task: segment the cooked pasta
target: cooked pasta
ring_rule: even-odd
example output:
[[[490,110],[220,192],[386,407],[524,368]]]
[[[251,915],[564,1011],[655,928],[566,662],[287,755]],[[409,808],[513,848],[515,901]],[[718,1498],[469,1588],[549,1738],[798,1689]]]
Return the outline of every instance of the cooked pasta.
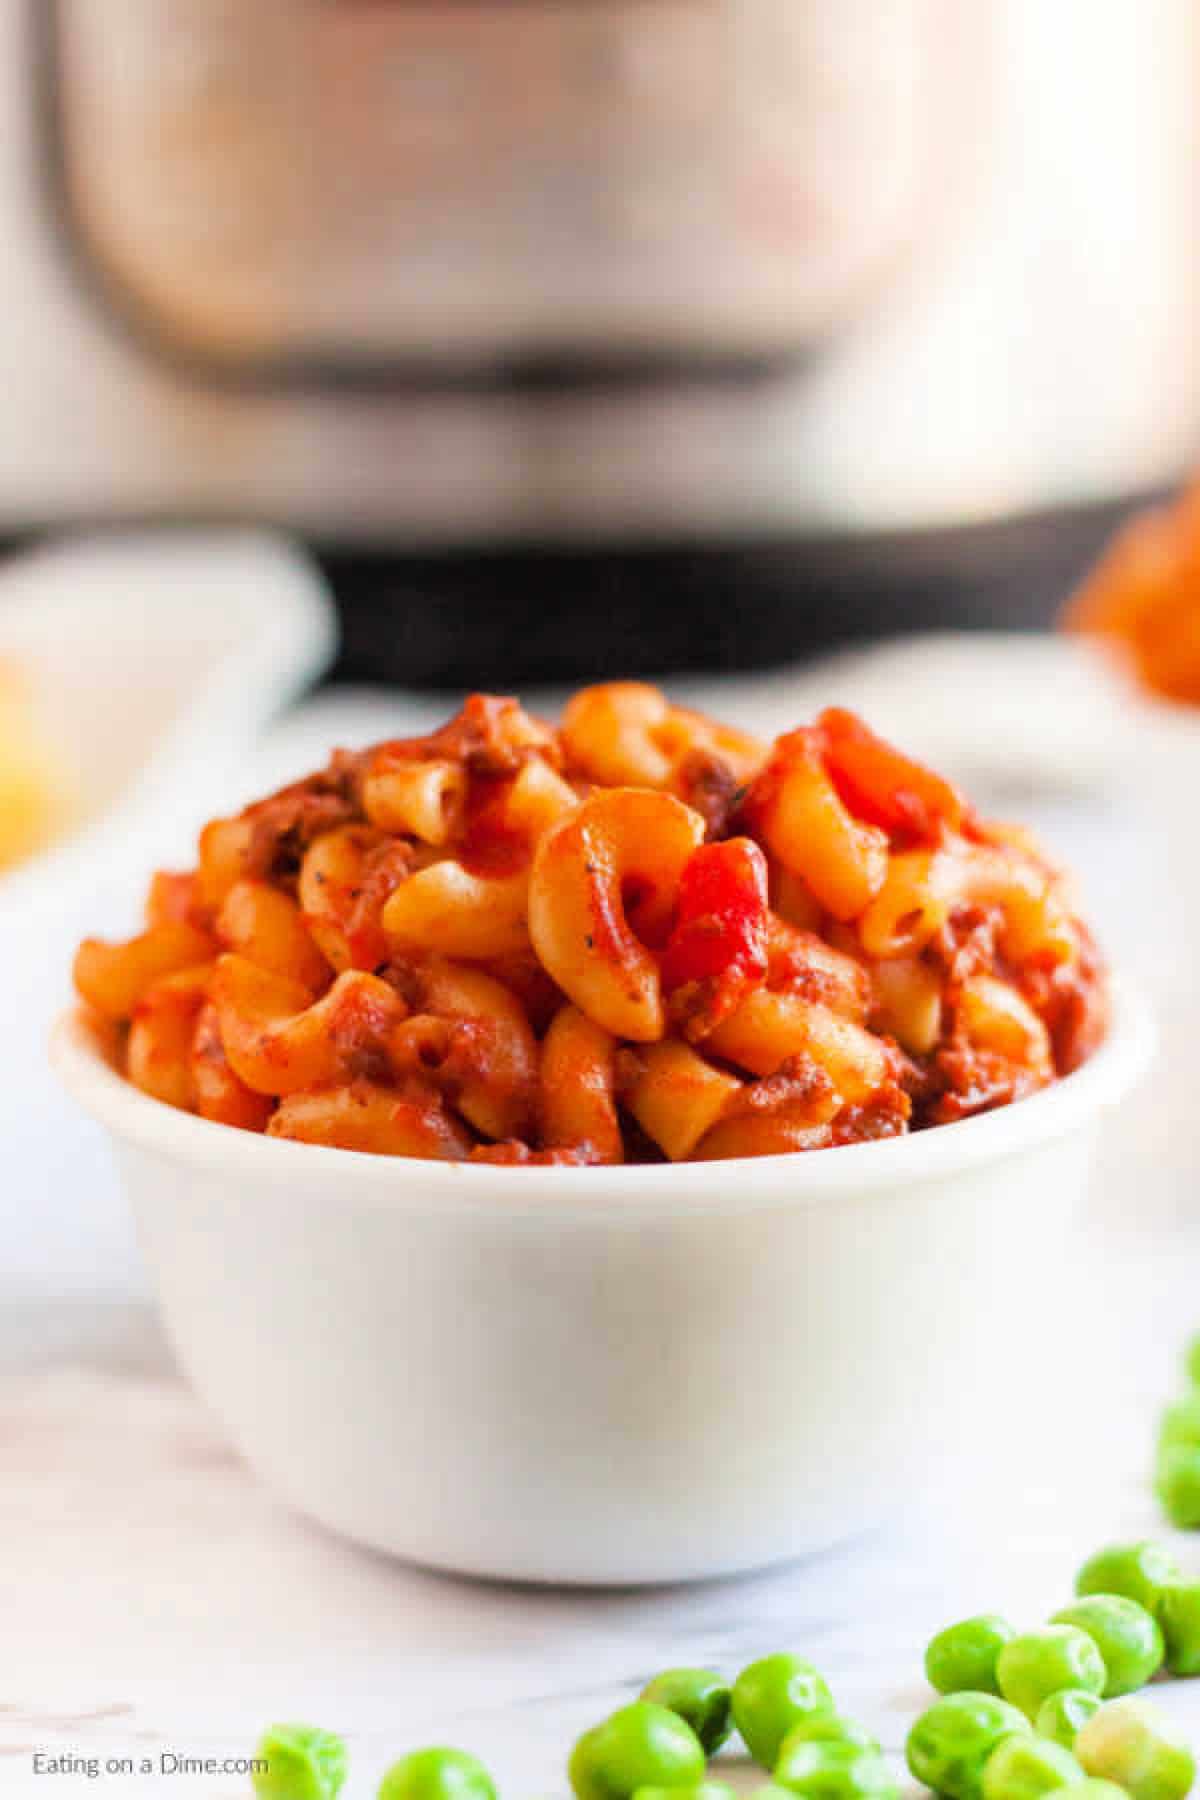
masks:
[[[929,1128],[1019,1099],[1077,1068],[1104,1038],[1107,988],[1103,963],[1060,875],[1020,830],[980,822],[957,790],[838,709],[768,745],[679,707],[645,683],[617,683],[576,694],[558,732],[511,701],[476,695],[440,732],[334,756],[325,770],[204,828],[195,870],[153,877],[143,930],[120,945],[87,940],[76,953],[75,982],[130,1081],[152,1098],[224,1125],[343,1150],[516,1165],[701,1160],[813,1151]]]

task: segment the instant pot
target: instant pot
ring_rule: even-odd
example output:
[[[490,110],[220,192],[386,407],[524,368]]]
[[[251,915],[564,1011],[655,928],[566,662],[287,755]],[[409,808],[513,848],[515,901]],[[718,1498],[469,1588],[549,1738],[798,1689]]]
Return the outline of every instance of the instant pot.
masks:
[[[1109,528],[1112,504],[1174,476],[1193,451],[1197,377],[1196,9],[1191,0],[755,0],[111,0],[0,0],[0,217],[7,243],[6,330],[0,337],[0,525],[8,535],[110,519],[250,517],[294,527],[323,554],[344,612],[346,672],[449,683],[770,661],[840,637],[932,624],[1039,622]]]

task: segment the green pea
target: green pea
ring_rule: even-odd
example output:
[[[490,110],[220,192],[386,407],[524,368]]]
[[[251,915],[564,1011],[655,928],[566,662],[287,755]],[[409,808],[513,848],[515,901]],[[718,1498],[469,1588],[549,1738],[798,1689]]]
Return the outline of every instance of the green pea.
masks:
[[[1196,1391],[1168,1406],[1160,1417],[1157,1445],[1160,1450],[1176,1445],[1200,1446],[1200,1391]]]
[[[932,1687],[942,1694],[965,1691],[997,1693],[996,1664],[1000,1651],[1014,1635],[1012,1627],[998,1615],[984,1613],[945,1628],[934,1637],[926,1648],[924,1663],[926,1675]]]
[[[752,1663],[740,1673],[732,1689],[732,1717],[753,1759],[767,1770],[773,1770],[783,1739],[798,1722],[812,1714],[834,1711],[832,1696],[824,1679],[810,1662],[796,1655],[778,1653]]]
[[[347,1748],[340,1737],[318,1728],[302,1724],[277,1724],[268,1728],[257,1746],[255,1760],[265,1764],[265,1768],[252,1773],[252,1785],[259,1800],[336,1800],[345,1782],[348,1766]]]
[[[997,1662],[997,1679],[1001,1694],[1033,1721],[1043,1701],[1050,1695],[1066,1687],[1077,1687],[1100,1694],[1105,1685],[1106,1671],[1100,1651],[1091,1635],[1069,1622],[1055,1620],[1048,1625],[1013,1638],[1002,1649]]]
[[[704,1752],[693,1730],[674,1712],[657,1704],[639,1700],[614,1712],[607,1720],[584,1734],[575,1745],[568,1764],[569,1779],[577,1800],[628,1800],[641,1787],[692,1788],[704,1781],[706,1769]]]
[[[1105,1706],[1083,1726],[1076,1741],[1076,1756],[1088,1774],[1116,1783],[1133,1800],[1185,1800],[1195,1777],[1194,1754],[1161,1712],[1145,1701],[1125,1699]]]
[[[385,1773],[378,1792],[378,1800],[497,1800],[494,1785],[484,1766],[469,1753],[450,1748],[433,1747],[414,1751],[397,1762]]]
[[[1189,1341],[1185,1349],[1184,1358],[1184,1367],[1187,1378],[1195,1386],[1200,1387],[1200,1333],[1196,1333]]]
[[[1200,1443],[1178,1441],[1165,1444],[1160,1450],[1157,1463],[1155,1484],[1157,1495],[1170,1522],[1181,1529],[1189,1530],[1200,1527]]]
[[[692,1786],[681,1787],[645,1786],[636,1790],[631,1800],[737,1800],[735,1790],[726,1783],[704,1780]]]
[[[1081,1597],[1100,1594],[1119,1595],[1138,1603],[1152,1613],[1156,1613],[1159,1595],[1164,1587],[1178,1579],[1180,1572],[1176,1560],[1169,1550],[1152,1542],[1143,1541],[1127,1544],[1110,1545],[1094,1553],[1081,1567],[1075,1580],[1075,1594]]]
[[[1165,1643],[1165,1664],[1171,1673],[1178,1676],[1191,1676],[1200,1673],[1200,1583],[1180,1581],[1167,1584],[1161,1591],[1158,1609],[1158,1617]]]
[[[984,1766],[999,1742],[1015,1733],[1028,1735],[1031,1727],[1023,1713],[1003,1699],[987,1693],[967,1691],[942,1697],[923,1713],[910,1730],[906,1746],[907,1763],[914,1778],[938,1794],[950,1796],[950,1800],[980,1800]]]
[[[798,1741],[780,1760],[773,1776],[773,1784],[782,1787],[790,1794],[804,1796],[806,1800],[896,1800],[898,1789],[880,1752],[843,1740]]]
[[[730,1687],[721,1675],[707,1669],[673,1668],[660,1673],[649,1682],[640,1695],[642,1700],[660,1705],[675,1713],[693,1729],[707,1756],[712,1756],[727,1741],[732,1729]]]
[[[1104,1779],[1085,1776],[1084,1780],[1073,1783],[1071,1800],[1129,1800],[1124,1790],[1115,1783]]]
[[[1102,1697],[1109,1699],[1131,1692],[1145,1685],[1161,1667],[1164,1654],[1163,1635],[1156,1620],[1143,1606],[1123,1596],[1094,1594],[1076,1601],[1053,1615],[1053,1622],[1077,1628],[1091,1638],[1099,1650],[1106,1673]]]
[[[1013,1736],[1002,1740],[985,1763],[982,1778],[982,1800],[1034,1800],[1053,1789],[1077,1783],[1084,1779],[1084,1772],[1072,1754],[1056,1743],[1035,1737]]]
[[[1079,1728],[1100,1709],[1101,1701],[1099,1696],[1081,1688],[1063,1689],[1047,1697],[1038,1711],[1034,1727],[1038,1734],[1053,1741],[1065,1749],[1072,1750]]]
[[[791,1747],[802,1742],[825,1741],[842,1741],[879,1752],[881,1748],[878,1741],[861,1723],[833,1712],[814,1714],[793,1726],[784,1739],[780,1749],[776,1767],[785,1759]]]

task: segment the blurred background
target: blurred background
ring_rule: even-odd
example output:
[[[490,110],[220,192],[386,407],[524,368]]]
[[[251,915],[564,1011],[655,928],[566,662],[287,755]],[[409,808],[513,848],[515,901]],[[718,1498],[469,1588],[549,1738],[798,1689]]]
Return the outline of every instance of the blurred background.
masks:
[[[1110,505],[1173,478],[1192,454],[1200,418],[1196,321],[1200,255],[1197,7],[1189,0],[484,0],[0,0],[0,217],[7,245],[0,355],[0,530],[15,538],[58,525],[167,518],[265,520],[295,529],[320,552],[343,616],[343,673],[451,685],[690,666],[762,665],[842,638],[935,625],[1045,623],[1111,523]]]

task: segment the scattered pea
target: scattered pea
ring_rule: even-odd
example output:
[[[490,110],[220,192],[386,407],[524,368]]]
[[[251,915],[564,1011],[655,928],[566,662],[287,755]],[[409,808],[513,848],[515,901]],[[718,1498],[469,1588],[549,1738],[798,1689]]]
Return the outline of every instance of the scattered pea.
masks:
[[[780,1759],[773,1776],[773,1784],[784,1788],[789,1794],[804,1796],[806,1800],[897,1800],[897,1787],[880,1752],[843,1740],[798,1741]]]
[[[1101,1700],[1098,1695],[1081,1688],[1063,1689],[1047,1697],[1038,1711],[1034,1727],[1038,1734],[1069,1750],[1073,1749],[1075,1739],[1081,1726],[1100,1709]]]
[[[1005,1700],[987,1693],[969,1691],[943,1696],[921,1715],[909,1732],[906,1747],[907,1764],[914,1778],[938,1794],[950,1796],[950,1800],[980,1800],[984,1766],[999,1743],[1014,1733],[1028,1734],[1031,1726],[1023,1713]]]
[[[1105,1706],[1081,1728],[1076,1741],[1076,1755],[1087,1773],[1116,1783],[1133,1800],[1185,1800],[1195,1777],[1195,1758],[1169,1720],[1148,1702],[1122,1699]]]
[[[259,1800],[336,1800],[347,1777],[348,1759],[345,1745],[340,1737],[318,1728],[302,1724],[275,1724],[265,1731],[255,1751],[255,1760],[265,1763],[266,1768],[252,1773],[252,1785]]]
[[[832,1696],[822,1676],[807,1659],[787,1653],[779,1653],[756,1661],[741,1672],[732,1689],[732,1717],[751,1755],[765,1769],[773,1771],[783,1739],[793,1727],[809,1715],[834,1711]]]
[[[645,1786],[636,1790],[632,1800],[738,1800],[734,1789],[728,1784],[716,1781],[704,1780],[692,1786],[682,1787]]]
[[[1014,1735],[1001,1741],[987,1760],[982,1775],[982,1800],[1033,1800],[1050,1790],[1081,1782],[1084,1778],[1084,1772],[1072,1754],[1056,1743],[1037,1737]]]
[[[1200,1387],[1200,1333],[1196,1333],[1189,1341],[1184,1354],[1184,1367],[1188,1380],[1195,1386]]]
[[[1165,1663],[1169,1671],[1176,1676],[1189,1676],[1200,1674],[1200,1582],[1179,1581],[1166,1584],[1160,1595],[1158,1615],[1165,1642]]]
[[[1124,1596],[1156,1614],[1159,1596],[1165,1586],[1178,1580],[1180,1572],[1175,1558],[1165,1547],[1151,1542],[1141,1542],[1106,1546],[1092,1555],[1081,1567],[1075,1580],[1075,1594],[1080,1597],[1109,1594]]]
[[[1012,1627],[998,1615],[983,1614],[962,1621],[946,1628],[934,1636],[925,1651],[925,1672],[931,1686],[943,1694],[964,1691],[998,1693],[996,1665],[1000,1650],[1015,1636]]]
[[[712,1670],[692,1668],[673,1668],[660,1673],[643,1688],[640,1699],[666,1707],[683,1719],[695,1733],[706,1755],[711,1757],[727,1741],[732,1729],[730,1687],[723,1677]]]
[[[473,1755],[452,1748],[432,1747],[410,1753],[392,1765],[383,1778],[378,1793],[378,1800],[496,1800],[495,1787],[485,1768]]]
[[[1158,1497],[1171,1523],[1182,1529],[1200,1528],[1200,1442],[1171,1441],[1162,1447],[1158,1459],[1155,1484]],[[1195,1398],[1200,1405],[1200,1394]]]
[[[657,1704],[639,1700],[614,1712],[607,1720],[584,1734],[575,1745],[568,1763],[569,1779],[577,1800],[628,1800],[641,1787],[695,1787],[704,1781],[706,1770],[704,1752],[693,1730],[674,1712]],[[380,1800],[394,1800],[390,1794]]]
[[[997,1681],[1001,1694],[1033,1721],[1044,1699],[1063,1688],[1076,1687],[1100,1694],[1104,1689],[1106,1673],[1102,1655],[1091,1635],[1069,1622],[1059,1620],[1013,1638],[1001,1650],[997,1663]]]
[[[1102,1697],[1109,1699],[1131,1692],[1145,1685],[1162,1665],[1164,1653],[1163,1635],[1154,1617],[1139,1603],[1121,1596],[1094,1594],[1077,1600],[1053,1615],[1053,1622],[1077,1628],[1093,1640],[1099,1650],[1106,1674]]]
[[[879,1741],[859,1722],[833,1712],[813,1714],[792,1727],[781,1744],[777,1766],[787,1755],[790,1748],[802,1742],[821,1741],[838,1741],[851,1743],[880,1753]]]
[[[1158,1437],[1159,1450],[1175,1445],[1200,1445],[1200,1389],[1167,1406],[1160,1418]]]

